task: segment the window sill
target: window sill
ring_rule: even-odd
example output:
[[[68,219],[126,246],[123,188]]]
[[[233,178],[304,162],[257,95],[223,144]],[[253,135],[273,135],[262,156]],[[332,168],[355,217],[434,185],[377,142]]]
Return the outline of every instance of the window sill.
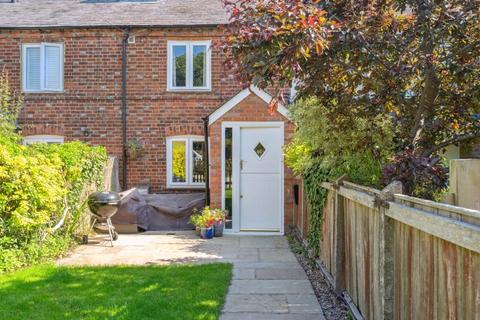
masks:
[[[182,93],[189,92],[196,93],[200,93],[204,92],[205,93],[212,92],[212,89],[210,88],[201,88],[197,89],[191,88],[167,88],[167,92],[171,92],[176,93],[174,92]]]
[[[26,90],[22,91],[22,93],[27,94],[62,94],[66,92],[62,90],[63,91],[24,91]]]
[[[174,189],[187,190],[201,190],[206,188],[206,186],[204,185],[173,185],[167,184],[167,189],[174,190]]]

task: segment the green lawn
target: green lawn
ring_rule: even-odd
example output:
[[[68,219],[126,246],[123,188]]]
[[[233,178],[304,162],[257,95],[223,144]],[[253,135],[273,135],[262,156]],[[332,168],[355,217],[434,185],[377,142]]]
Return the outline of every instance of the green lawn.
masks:
[[[232,268],[231,264],[208,264],[206,265],[148,266],[75,267],[38,266],[0,276],[0,319],[120,319],[218,319],[231,278]]]

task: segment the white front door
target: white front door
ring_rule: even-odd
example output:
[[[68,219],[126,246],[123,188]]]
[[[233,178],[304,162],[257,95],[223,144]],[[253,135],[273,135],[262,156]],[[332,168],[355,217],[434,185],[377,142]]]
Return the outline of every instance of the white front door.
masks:
[[[240,231],[262,232],[263,231],[280,232],[282,221],[282,175],[283,166],[282,162],[283,128],[279,127],[240,127],[240,171]]]

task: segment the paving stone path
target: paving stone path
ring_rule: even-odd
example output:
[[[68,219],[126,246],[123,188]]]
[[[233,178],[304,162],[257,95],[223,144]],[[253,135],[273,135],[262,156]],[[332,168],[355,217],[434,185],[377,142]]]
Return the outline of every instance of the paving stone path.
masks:
[[[225,305],[221,316],[221,320],[267,320],[271,319],[286,320],[294,319],[303,320],[324,319],[323,314],[306,274],[291,251],[285,237],[275,236],[226,236],[209,240],[198,239],[192,232],[177,232],[173,234],[148,232],[134,235],[121,235],[113,248],[103,241],[92,241],[92,244],[78,247],[71,255],[57,262],[63,265],[145,264],[199,263],[220,262],[233,262],[233,278],[227,296]]]

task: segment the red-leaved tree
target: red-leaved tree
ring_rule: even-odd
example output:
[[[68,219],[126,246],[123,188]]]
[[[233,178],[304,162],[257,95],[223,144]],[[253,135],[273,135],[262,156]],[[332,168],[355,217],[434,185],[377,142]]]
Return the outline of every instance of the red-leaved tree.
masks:
[[[231,14],[231,22],[226,28],[226,35],[221,45],[230,57],[227,64],[243,82],[264,87],[283,87],[295,81],[299,96],[314,96],[331,110],[329,118],[339,131],[349,125],[349,119],[356,117],[374,118],[380,114],[387,115],[395,125],[395,152],[385,170],[384,179],[386,183],[399,178],[404,183],[407,193],[412,193],[415,186],[429,180],[428,176],[434,176],[438,184],[430,187],[439,189],[444,185],[446,173],[436,159],[439,151],[450,145],[469,142],[480,136],[480,2],[476,0],[408,0],[359,1],[343,0],[317,1],[285,0],[237,0],[224,2]]]

